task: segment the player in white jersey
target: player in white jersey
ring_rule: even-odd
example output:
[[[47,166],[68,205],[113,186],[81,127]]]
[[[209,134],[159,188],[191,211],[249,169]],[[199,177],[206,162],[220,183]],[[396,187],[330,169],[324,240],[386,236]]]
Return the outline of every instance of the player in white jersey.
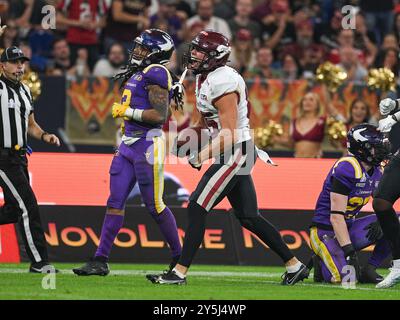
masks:
[[[275,252],[279,255],[285,264],[287,270],[283,276],[282,284],[291,285],[308,277],[309,271],[292,253],[282,239],[276,228],[260,215],[257,205],[256,193],[250,172],[260,151],[255,148],[250,133],[246,87],[244,80],[235,70],[225,65],[228,59],[231,49],[228,39],[220,33],[209,31],[201,31],[191,43],[186,59],[186,66],[196,74],[196,109],[201,114],[199,124],[209,129],[213,138],[211,142],[199,152],[194,152],[189,155],[189,162],[192,167],[199,169],[204,161],[212,158],[216,160],[204,174],[197,187],[190,197],[188,208],[188,224],[181,256],[174,269],[159,276],[154,282],[162,284],[181,284],[186,283],[186,274],[203,239],[205,230],[206,218],[208,212],[218,204],[224,197],[228,198],[241,225],[255,234]],[[268,155],[264,152],[261,157],[270,162]]]

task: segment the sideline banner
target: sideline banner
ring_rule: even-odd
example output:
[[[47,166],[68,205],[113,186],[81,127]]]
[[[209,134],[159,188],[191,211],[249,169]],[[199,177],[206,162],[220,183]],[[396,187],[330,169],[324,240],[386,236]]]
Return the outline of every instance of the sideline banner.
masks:
[[[104,154],[76,154],[34,153],[29,159],[29,167],[32,187],[40,204],[47,205],[75,205],[104,206],[107,200],[109,191],[109,169],[112,159],[112,155]],[[309,159],[273,158],[279,166],[275,167],[268,166],[258,160],[252,174],[257,193],[258,207],[262,209],[283,210],[313,210],[327,173],[336,160],[332,159]],[[195,170],[185,163],[173,164],[174,160],[171,155],[166,161],[165,170],[165,200],[168,205],[184,206],[190,193],[194,191],[201,177],[210,165],[204,165],[201,171]],[[128,204],[141,204],[141,200],[138,194],[138,189],[134,188],[128,199]],[[231,209],[228,201],[224,200],[215,209]],[[364,207],[364,211],[372,212],[371,201]],[[400,211],[400,201],[394,207]],[[3,197],[0,190],[0,204],[2,203]]]
[[[0,263],[20,263],[20,254],[19,247],[14,225],[10,224],[0,226]]]
[[[40,206],[41,216],[47,242],[50,262],[73,262],[80,263],[87,260],[93,256],[98,246],[105,209],[104,207],[90,206]],[[193,263],[197,264],[282,266],[282,261],[271,249],[266,246],[253,234],[246,229],[242,228],[232,212],[221,210],[214,210],[208,215],[205,236]],[[114,263],[159,263],[168,265],[170,261],[170,252],[157,225],[148,213],[146,208],[141,206],[128,206],[123,227],[118,235],[110,256],[110,261]],[[312,216],[312,211],[282,211],[262,210],[261,214],[276,227],[294,255],[306,264],[312,255],[309,245],[309,227]],[[176,217],[181,243],[184,238],[187,225],[187,212],[185,208],[173,207],[171,209]],[[360,258],[364,261],[370,256],[371,247],[360,254]],[[16,240],[7,237],[6,244],[8,248],[16,244]],[[22,252],[22,256],[26,261],[26,255]],[[15,262],[9,259],[3,262]]]
[[[78,262],[85,261],[94,254],[99,242],[105,211],[105,207],[63,206],[41,206],[41,215],[48,247],[50,261],[59,262]],[[124,224],[114,244],[110,258],[111,262],[142,263],[163,263],[168,265],[171,258],[169,249],[157,225],[145,208],[140,206],[128,206],[126,210]],[[232,232],[230,225],[230,217],[224,210],[214,210],[207,222],[207,228],[202,246],[196,256],[195,263],[214,264],[238,264]],[[186,209],[180,208],[171,208],[176,218],[182,244],[187,223],[187,216]]]

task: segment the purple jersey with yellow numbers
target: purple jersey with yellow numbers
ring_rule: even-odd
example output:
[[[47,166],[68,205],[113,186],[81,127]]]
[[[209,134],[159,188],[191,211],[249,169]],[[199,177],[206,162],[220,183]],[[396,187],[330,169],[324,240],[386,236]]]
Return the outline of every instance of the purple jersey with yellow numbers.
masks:
[[[153,64],[143,70],[135,73],[125,84],[121,100],[121,104],[125,105],[129,105],[129,107],[136,109],[148,110],[153,108],[150,103],[148,93],[148,85],[157,85],[168,90],[169,92],[169,101],[172,97],[172,79],[168,69],[161,65]],[[131,120],[125,120],[125,136],[142,137],[146,137],[147,132],[151,130],[158,129],[161,131],[162,124],[157,125]]]
[[[313,225],[331,227],[330,216],[331,206],[330,197],[330,193],[332,190],[332,183],[333,177],[338,180],[350,190],[346,211],[344,216],[348,226],[351,226],[355,218],[360,211],[362,207],[368,203],[373,192],[377,187],[382,175],[382,171],[380,167],[375,167],[371,176],[368,173],[358,160],[352,156],[347,156],[339,159],[331,169],[325,181],[317,202],[314,216],[312,220]]]

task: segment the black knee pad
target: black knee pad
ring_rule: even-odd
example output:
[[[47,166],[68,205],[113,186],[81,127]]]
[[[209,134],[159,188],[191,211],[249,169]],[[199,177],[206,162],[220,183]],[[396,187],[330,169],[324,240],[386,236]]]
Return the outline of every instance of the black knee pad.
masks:
[[[393,207],[392,203],[386,200],[378,198],[374,198],[373,201],[373,205],[372,203],[373,208],[377,215],[381,212],[389,210]]]

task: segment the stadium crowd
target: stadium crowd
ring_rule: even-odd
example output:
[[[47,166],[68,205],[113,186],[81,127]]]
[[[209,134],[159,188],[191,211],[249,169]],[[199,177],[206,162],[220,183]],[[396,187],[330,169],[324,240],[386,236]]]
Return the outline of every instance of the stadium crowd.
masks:
[[[399,68],[400,6],[396,0],[362,0],[344,1],[322,0],[198,0],[79,0],[0,0],[0,13],[2,23],[8,26],[0,45],[4,47],[15,45],[21,46],[27,55],[31,56],[30,67],[37,72],[49,75],[74,74],[78,75],[113,76],[123,64],[133,39],[147,28],[160,28],[172,35],[177,50],[171,68],[179,74],[181,66],[180,59],[193,36],[200,30],[210,28],[223,33],[231,40],[233,46],[230,65],[249,78],[256,76],[267,79],[274,78],[289,80],[301,78],[312,78],[319,64],[325,60],[340,65],[348,72],[348,81],[365,79],[369,67],[389,67],[398,77]],[[342,29],[342,22],[345,18],[341,7],[350,4],[356,12],[355,29]],[[42,23],[48,11],[41,9],[47,5],[55,6],[57,12],[55,28],[44,29]]]

